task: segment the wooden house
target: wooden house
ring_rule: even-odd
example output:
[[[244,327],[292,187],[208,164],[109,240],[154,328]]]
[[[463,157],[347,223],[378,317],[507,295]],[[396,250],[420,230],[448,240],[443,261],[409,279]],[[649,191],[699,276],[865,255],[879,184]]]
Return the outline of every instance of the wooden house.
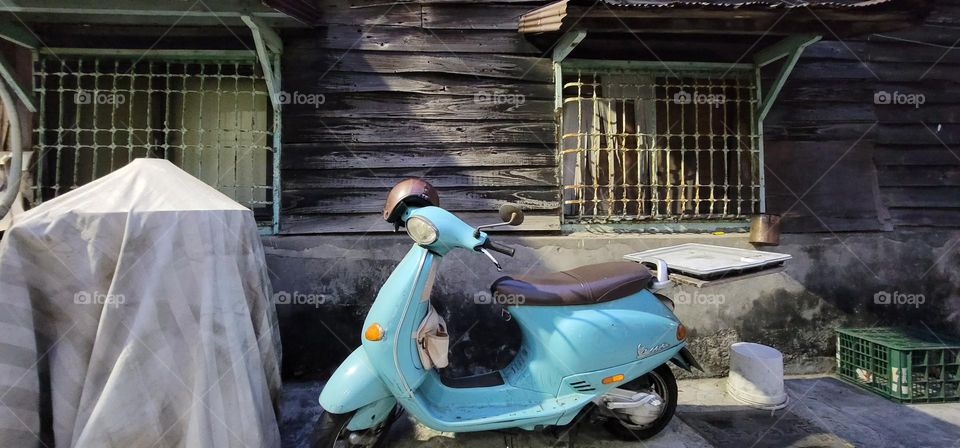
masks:
[[[399,179],[423,176],[440,190],[442,205],[474,225],[494,222],[498,205],[515,202],[526,210],[526,223],[503,234],[503,240],[520,247],[516,261],[503,263],[507,269],[536,272],[614,259],[630,252],[687,241],[749,248],[750,217],[760,214],[781,215],[781,245],[768,249],[795,256],[784,272],[755,281],[717,286],[711,293],[727,298],[720,304],[680,304],[678,313],[693,331],[695,349],[718,371],[724,367],[712,349],[737,339],[764,342],[783,350],[794,372],[829,369],[835,326],[914,323],[957,332],[960,313],[960,277],[957,273],[960,212],[960,5],[957,0],[810,0],[806,1],[564,0],[552,3],[523,0],[334,0],[208,1],[201,5],[113,0],[92,6],[53,0],[1,6],[8,27],[4,52],[17,70],[33,71],[20,81],[34,101],[31,176],[35,202],[54,197],[136,157],[166,157],[255,210],[261,220],[275,289],[316,299],[281,309],[287,375],[322,373],[358,342],[362,314],[410,241],[380,218],[386,193]],[[505,363],[514,334],[489,324],[471,298],[499,275],[483,261],[462,253],[439,281],[438,294],[455,333],[471,335],[453,357],[468,364],[486,357]],[[922,308],[874,302],[874,294],[887,291],[925,295]],[[83,105],[75,100],[85,92],[92,95]]]

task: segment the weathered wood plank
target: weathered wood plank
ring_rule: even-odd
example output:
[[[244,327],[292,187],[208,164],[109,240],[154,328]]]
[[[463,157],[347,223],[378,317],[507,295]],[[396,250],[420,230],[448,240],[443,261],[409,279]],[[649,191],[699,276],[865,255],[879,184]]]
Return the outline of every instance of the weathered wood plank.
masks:
[[[951,149],[941,146],[922,147],[917,148],[889,146],[878,146],[874,157],[877,164],[883,166],[903,166],[907,167],[930,166],[936,167],[947,166],[956,166],[960,165],[960,149]]]
[[[812,213],[800,204],[798,209],[792,211],[787,215],[783,217],[780,225],[782,233],[824,233],[857,232],[887,231],[892,229],[889,225],[885,225],[875,214],[866,213],[859,215],[845,215],[839,212],[818,210],[814,209],[816,213]]]
[[[315,51],[323,49],[392,51],[446,53],[478,53],[529,54],[539,56],[542,52],[535,47],[515,30],[476,30],[450,29],[426,30],[421,28],[388,26],[369,27],[341,25],[331,25],[317,28],[314,35],[309,38],[293,40],[285,43],[285,48],[294,51]]]
[[[540,143],[549,146],[555,145],[555,123],[522,123],[437,120],[338,119],[323,120],[319,119],[293,116],[286,120],[284,124],[289,130],[284,133],[287,142],[294,143],[318,143],[322,142],[345,143],[382,143],[387,144],[420,143],[426,144],[440,143],[515,144],[519,143],[528,144]]]
[[[910,226],[922,226],[956,228],[960,227],[960,209],[905,209],[891,208],[890,213],[892,222],[897,226],[907,227]]]
[[[900,42],[889,40],[885,42],[858,42],[846,41],[822,41],[808,47],[802,55],[802,60],[824,59],[835,60],[873,62],[924,63],[931,64],[939,60],[942,64],[960,64],[960,54],[945,49],[932,46]]]
[[[872,158],[873,143],[862,141],[808,142],[772,142],[765,147],[766,188],[767,211],[785,216],[782,225],[783,232],[866,231],[883,230],[885,226],[882,220],[875,191],[876,173]],[[802,203],[798,203],[796,195],[802,196]]]
[[[960,208],[960,187],[949,187],[940,186],[936,187],[881,187],[881,198],[888,207],[895,208]]]
[[[321,23],[328,24],[361,25],[366,27],[381,26],[392,26],[419,27],[424,23],[421,19],[421,6],[430,6],[446,11],[455,11],[466,3],[461,0],[402,0],[398,1],[368,0],[314,0],[315,5],[322,11]],[[469,4],[477,6],[506,7],[511,9],[531,11],[543,2],[528,0],[471,0]]]
[[[549,100],[527,100],[523,95],[503,95],[479,91],[472,97],[458,96],[392,94],[333,94],[325,95],[325,103],[314,106],[308,105],[291,105],[284,111],[286,117],[298,116],[305,119],[318,118],[379,118],[402,119],[406,118],[460,120],[508,120],[519,121],[524,120],[553,121],[554,102]]]
[[[642,60],[655,61],[659,59],[675,61],[732,62],[758,48],[762,48],[775,42],[776,38],[770,37],[768,42],[759,42],[756,36],[742,36],[730,35],[720,39],[704,39],[703,36],[649,33],[632,34],[625,31],[621,33],[599,33],[589,34],[573,51],[567,58],[626,60]],[[546,48],[553,43],[549,38],[535,35],[530,37],[536,42],[542,40],[541,47]]]
[[[793,102],[804,103],[828,103],[832,104],[843,103],[859,103],[872,102],[875,91],[874,84],[860,80],[839,80],[828,83],[805,80],[788,79],[773,108],[777,109],[781,104],[789,104]],[[763,85],[770,85],[771,80],[764,78]]]
[[[450,144],[446,145],[352,145],[284,144],[281,164],[283,169],[393,168],[415,161],[420,165],[433,167],[526,166],[556,166],[556,150],[552,147],[540,145],[516,146],[482,146]]]
[[[825,82],[830,82],[843,79],[880,80],[887,82],[915,82],[920,79],[956,81],[959,67],[950,64],[916,63],[870,62],[864,63],[820,60],[815,62],[800,62],[791,74],[791,80],[805,80]]]
[[[570,18],[581,18],[630,19],[676,19],[680,22],[690,19],[697,19],[730,20],[731,12],[725,8],[703,8],[699,9],[683,8],[598,8],[588,4],[568,5],[567,11]],[[882,13],[878,12],[868,15],[854,9],[821,10],[816,16],[807,9],[796,8],[788,11],[779,11],[764,8],[740,9],[735,12],[737,20],[752,19],[776,19],[788,14],[792,22],[808,21],[813,22],[820,22],[824,20],[839,22],[846,21],[873,22],[884,22],[900,20],[903,24],[904,19],[914,17],[916,13],[906,13],[896,10],[890,10]]]
[[[904,125],[882,125],[878,126],[876,141],[883,144],[910,145],[935,145],[939,144],[952,145],[960,144],[960,124],[947,124],[929,123],[925,125],[920,123]]]
[[[871,35],[866,39],[869,41],[883,43],[892,41],[897,42],[914,43],[920,45],[929,45],[938,46],[944,50],[950,48],[960,37],[960,27],[930,26],[920,26],[897,31]]]
[[[412,93],[434,95],[460,95],[472,97],[481,92],[502,95],[522,95],[527,99],[553,99],[554,87],[552,83],[533,83],[491,78],[478,78],[464,75],[359,73],[332,71],[328,72],[305,70],[286,70],[283,83],[286,89],[326,94],[339,93],[390,92]]]
[[[915,124],[919,122],[945,123],[960,123],[960,104],[920,104],[916,106],[897,104],[876,104],[872,96],[868,100],[857,104],[843,103],[817,103],[790,101],[778,102],[772,109],[768,117],[771,122],[784,123],[798,122],[837,123],[871,123],[877,121],[886,124]],[[914,93],[882,91],[904,98],[908,95],[917,95]]]
[[[960,6],[938,5],[935,11],[929,16],[925,22],[927,24],[960,26]]]
[[[486,211],[497,210],[502,204],[511,203],[521,206],[525,211],[538,210],[555,210],[559,208],[559,188],[555,186],[534,188],[512,187],[490,189],[469,187],[449,188],[440,189],[441,202],[446,209],[454,212],[467,211]],[[314,189],[310,190],[283,190],[283,213],[297,215],[348,213],[377,213],[383,210],[387,189],[359,189],[343,190]]]
[[[500,4],[523,5],[531,10],[540,7],[545,3],[541,0],[471,0],[470,3],[475,4]],[[441,5],[448,4],[456,4],[461,5],[465,2],[462,0],[420,0],[420,4],[437,4]]]
[[[322,7],[342,7],[355,9],[375,7],[390,4],[417,6],[424,4],[437,4],[441,5],[450,4],[463,4],[464,0],[403,0],[393,1],[386,3],[382,0],[313,0],[316,5]],[[472,0],[468,3],[479,4],[504,4],[525,5],[531,9],[535,8],[543,4],[542,0]]]
[[[537,57],[493,54],[453,54],[367,51],[344,51],[332,50],[324,51],[292,50],[284,57],[298,61],[299,66],[322,73],[329,70],[366,73],[424,73],[433,72],[468,75],[480,78],[498,78],[524,80],[535,82],[552,82],[552,68],[550,59]]]
[[[802,207],[783,217],[780,223],[782,233],[827,233],[850,232],[872,232],[892,230],[891,226],[887,225],[877,219],[876,215],[866,214],[859,216],[823,216],[818,212],[814,214]]]
[[[938,166],[884,166],[879,171],[879,183],[881,187],[926,187],[947,186],[956,187],[960,186],[960,167],[956,166]],[[955,165],[960,165],[959,157]]]
[[[522,167],[472,168],[438,168],[426,166],[400,166],[394,169],[373,171],[368,169],[336,170],[285,170],[283,174],[283,190],[331,189],[376,188],[388,189],[401,180],[410,177],[422,177],[438,188],[467,187],[479,188],[490,187],[552,187],[558,185],[557,169],[553,167]]]
[[[766,120],[777,123],[807,122],[828,123],[874,123],[877,119],[874,110],[874,105],[871,97],[871,101],[854,104],[844,103],[814,103],[786,101],[782,102],[778,101],[772,108]]]
[[[422,23],[421,11],[418,4],[413,1],[400,1],[392,2],[374,1],[366,2],[335,0],[318,0],[316,5],[322,12],[321,23],[326,24],[336,24],[353,25],[369,27],[378,26],[394,26],[417,27]]]
[[[771,120],[764,125],[764,141],[792,141],[799,142],[822,141],[828,142],[837,141],[851,141],[863,138],[873,140],[872,134],[876,134],[876,127],[871,123],[830,123],[826,124],[814,123],[784,123]]]
[[[903,16],[889,15],[885,20],[869,21],[861,14],[852,13],[847,20],[835,20],[828,28],[824,26],[823,15],[802,17],[795,16],[802,13],[798,7],[787,13],[795,17],[790,20],[781,20],[783,13],[772,10],[748,12],[766,14],[750,19],[729,20],[729,12],[721,8],[710,12],[724,14],[721,21],[716,18],[689,18],[685,17],[671,18],[670,14],[680,14],[684,16],[695,14],[702,15],[706,10],[692,12],[675,8],[627,8],[601,18],[583,17],[568,12],[567,19],[585,29],[600,29],[615,32],[649,33],[726,36],[731,34],[744,35],[751,35],[759,37],[784,36],[814,32],[825,35],[855,36],[905,27],[913,19]],[[745,12],[739,10],[736,15],[740,16]],[[585,5],[580,8],[591,8]]]
[[[802,81],[790,79],[787,83],[778,98],[776,108],[782,103],[787,104],[794,102],[811,103],[829,103],[823,106],[828,107],[836,103],[851,103],[874,104],[874,95],[881,91],[890,93],[895,92],[903,94],[923,94],[926,105],[940,104],[951,105],[960,103],[960,84],[946,81],[928,80],[905,83],[885,83],[868,80],[838,80],[827,83],[820,81]],[[765,80],[764,85],[769,85],[770,80]]]
[[[917,106],[880,104],[876,106],[876,118],[885,124],[915,124],[921,122],[927,123],[935,130],[938,125],[956,124],[960,123],[960,104],[952,104],[948,105],[940,104],[924,104]]]
[[[393,226],[383,221],[381,213],[375,214],[331,215],[311,215],[307,216],[293,215],[281,215],[280,234],[352,233],[381,233],[394,232]],[[524,232],[532,231],[547,232],[559,231],[560,227],[559,209],[555,211],[525,214],[525,221],[521,226],[491,229],[491,232],[515,231]],[[499,222],[497,212],[463,212],[456,215],[469,224],[478,225]]]
[[[861,138],[885,145],[911,145],[934,146],[939,144],[954,145],[960,144],[960,124],[942,124],[928,123],[925,127],[923,123],[905,124],[839,123],[790,123],[772,122],[765,126],[765,140],[774,141],[788,140],[799,141],[831,141],[854,140]]]
[[[516,31],[518,26],[520,17],[533,9],[530,5],[514,4],[509,5],[501,4],[428,4],[423,6],[423,27],[427,29],[458,29],[481,30],[511,30]]]

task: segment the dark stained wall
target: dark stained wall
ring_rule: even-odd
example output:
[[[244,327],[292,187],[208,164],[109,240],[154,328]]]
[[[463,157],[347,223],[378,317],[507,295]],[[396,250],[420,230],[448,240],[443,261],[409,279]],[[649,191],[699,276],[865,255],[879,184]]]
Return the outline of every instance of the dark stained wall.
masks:
[[[960,2],[954,0],[940,1],[922,26],[860,38],[820,42],[807,49],[766,122],[766,146],[768,211],[785,214],[784,232],[828,232],[890,230],[895,227],[960,227],[960,47]],[[884,95],[897,96],[890,104],[885,104]]]
[[[781,245],[771,250],[794,255],[784,278],[773,276],[768,290],[747,281],[722,292],[730,300],[724,308],[680,308],[681,319],[711,323],[697,327],[697,355],[721,375],[728,343],[744,339],[774,346],[788,354],[789,362],[831,362],[835,327],[919,322],[956,333],[958,282],[955,248],[958,198],[949,196],[960,184],[960,129],[960,50],[947,51],[960,37],[960,0],[936,10],[928,25],[885,35],[924,43],[913,43],[877,36],[839,43],[824,42],[809,48],[767,120],[767,181],[770,212],[788,212],[786,228],[798,232],[858,232],[835,239],[829,234],[784,235]],[[471,210],[492,209],[501,200],[530,201],[529,190],[555,201],[555,177],[541,183],[511,173],[533,170],[554,173],[556,157],[552,129],[544,143],[501,143],[500,136],[477,131],[482,124],[494,132],[521,124],[552,127],[552,79],[520,79],[503,74],[504,61],[527,61],[525,65],[550,66],[515,31],[515,17],[543,2],[467,6],[437,1],[357,8],[323,6],[329,24],[310,36],[285,36],[284,90],[327,94],[323,108],[288,106],[285,111],[283,232],[296,233],[390,230],[376,214],[390,184],[404,175],[425,173],[442,188],[444,204]],[[331,301],[321,307],[291,305],[280,309],[286,376],[324,377],[358,344],[363,318],[377,291],[411,243],[406,237],[344,235],[308,236],[265,237],[274,290],[328,294]],[[449,321],[454,341],[451,356],[456,375],[472,371],[476,364],[499,367],[512,358],[516,333],[496,328],[501,320],[489,308],[474,306],[472,296],[502,274],[474,254],[462,254],[442,269],[434,295]],[[518,248],[518,257],[504,262],[506,272],[544,272],[613,259],[633,251],[691,242],[718,244],[712,235],[640,236],[569,236],[503,237]],[[669,36],[642,36],[645,46],[601,35],[577,48],[576,57],[614,57],[633,51],[636,58],[653,58],[646,45],[664,60],[694,58],[715,61],[732,60],[754,45],[755,39],[723,36],[698,43]],[[930,306],[907,310],[875,304],[873,296],[879,290],[924,293]],[[926,103],[919,108],[875,105],[872,97],[877,90],[926,93]],[[527,94],[523,109],[473,103],[478,89]],[[480,61],[498,61],[496,72],[465,73]],[[889,201],[901,192],[923,205],[905,208]],[[945,208],[927,205],[929,190],[946,194]],[[548,204],[534,213],[555,222],[555,210]],[[922,120],[946,142],[946,148],[924,128]],[[360,55],[344,58],[351,66],[332,63],[343,53]],[[954,226],[914,232],[913,226]],[[860,57],[881,79],[877,80],[856,58]],[[448,28],[422,28],[436,25],[443,16]],[[527,115],[515,120],[507,112]],[[944,54],[942,61],[920,78]]]
[[[311,33],[285,38],[284,91],[325,95],[322,106],[288,104],[284,114],[282,234],[390,231],[378,216],[388,187],[406,176],[424,176],[440,188],[444,204],[473,223],[493,222],[498,204],[516,201],[528,211],[526,230],[554,231],[559,228],[557,162],[550,59],[515,31],[517,17],[544,2],[428,1],[395,4],[370,0],[320,0],[323,26]],[[839,41],[830,39],[808,48],[765,123],[765,145],[768,212],[784,214],[784,232],[887,231],[899,226],[960,227],[960,65],[960,0],[939,1],[924,25],[901,31]],[[773,43],[768,39],[714,37],[698,43],[664,36],[626,36],[626,44],[612,35],[590,36],[570,57],[649,58],[651,50],[661,60],[734,60],[747,49]],[[881,93],[924,96],[924,104],[874,104]]]
[[[284,57],[284,91],[323,94],[326,102],[318,107],[290,105],[284,113],[283,194],[282,233],[310,233],[388,231],[393,229],[379,218],[387,190],[401,178],[422,175],[440,189],[444,206],[463,215],[469,223],[494,223],[498,206],[506,201],[520,204],[527,212],[526,230],[558,229],[559,216],[551,62],[516,32],[516,17],[533,8],[536,3],[467,5],[452,3],[325,2],[321,6],[323,26],[310,35],[287,39]]]

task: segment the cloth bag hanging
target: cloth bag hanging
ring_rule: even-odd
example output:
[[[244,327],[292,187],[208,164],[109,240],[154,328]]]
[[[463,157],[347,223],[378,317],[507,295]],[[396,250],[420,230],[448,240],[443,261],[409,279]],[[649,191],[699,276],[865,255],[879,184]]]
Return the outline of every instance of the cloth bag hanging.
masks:
[[[23,214],[26,210],[24,198],[29,196],[31,185],[29,168],[32,151],[24,151],[23,154],[20,190],[5,217],[0,215],[0,232],[6,231],[13,223],[14,219],[18,216]],[[6,180],[10,178],[12,169],[11,165],[12,155],[10,152],[0,151],[0,193],[9,188]]]
[[[416,334],[418,351],[421,362],[425,370],[433,368],[442,368],[447,367],[448,363],[449,336],[445,322],[442,317],[431,304],[427,314],[421,323]]]

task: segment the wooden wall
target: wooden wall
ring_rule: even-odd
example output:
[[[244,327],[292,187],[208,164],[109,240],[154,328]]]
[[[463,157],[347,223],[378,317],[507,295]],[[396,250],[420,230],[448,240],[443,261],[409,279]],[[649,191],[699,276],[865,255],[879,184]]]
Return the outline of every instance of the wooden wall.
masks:
[[[560,227],[552,77],[549,60],[515,31],[517,17],[544,2],[509,1],[460,3],[454,0],[429,0],[396,4],[371,0],[320,0],[324,26],[314,32],[285,38],[284,91],[324,94],[326,102],[320,107],[291,105],[284,110],[282,234],[392,231],[379,217],[386,192],[393,183],[407,176],[424,176],[440,189],[444,205],[475,223],[495,221],[493,210],[503,202],[517,202],[528,211],[527,230],[554,231]],[[923,26],[864,38],[822,42],[808,48],[767,120],[765,137],[768,211],[785,214],[784,232],[878,231],[910,226],[959,227],[960,216],[960,48],[960,0],[944,0]],[[664,61],[695,53],[661,35],[646,41]],[[926,102],[921,106],[873,104],[875,93],[923,94]],[[610,56],[611,43],[585,44],[571,57]],[[702,44],[712,60],[722,42],[738,48],[751,46],[753,41],[711,39]],[[492,95],[522,95],[523,104],[499,103],[483,98]]]
[[[802,232],[890,230],[899,227],[960,227],[960,46],[960,0],[939,1],[923,26],[861,38],[821,42],[808,48],[766,121],[766,146],[768,210],[786,214],[784,231]],[[925,101],[921,106],[875,104],[875,93],[923,94]]]
[[[442,205],[461,214],[471,224],[496,222],[496,207],[505,202],[519,203],[527,212],[526,230],[556,230],[560,224],[551,63],[516,31],[516,18],[538,4],[525,2],[465,5],[454,2],[406,3],[322,0],[323,26],[310,35],[285,38],[283,90],[325,94],[325,103],[318,107],[290,105],[284,113],[282,170],[283,186],[282,233],[368,232],[393,230],[380,217],[387,190],[396,182],[408,176],[423,176],[441,190]]]

